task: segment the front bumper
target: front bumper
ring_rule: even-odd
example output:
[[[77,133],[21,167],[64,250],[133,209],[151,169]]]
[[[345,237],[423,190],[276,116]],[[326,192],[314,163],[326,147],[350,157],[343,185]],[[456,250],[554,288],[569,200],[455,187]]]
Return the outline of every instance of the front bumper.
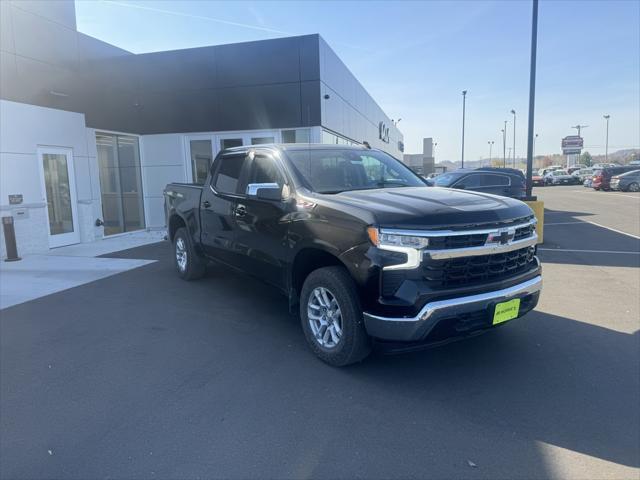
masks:
[[[430,302],[425,305],[415,317],[383,317],[364,312],[365,327],[369,335],[379,339],[392,341],[413,342],[425,341],[438,325],[453,322],[460,318],[473,317],[473,324],[468,329],[476,330],[491,327],[490,316],[496,303],[518,298],[523,300],[519,317],[534,308],[537,303],[542,284],[542,276],[536,276],[534,278],[513,286],[500,290],[444,300]],[[461,327],[455,326],[456,331],[461,331]]]

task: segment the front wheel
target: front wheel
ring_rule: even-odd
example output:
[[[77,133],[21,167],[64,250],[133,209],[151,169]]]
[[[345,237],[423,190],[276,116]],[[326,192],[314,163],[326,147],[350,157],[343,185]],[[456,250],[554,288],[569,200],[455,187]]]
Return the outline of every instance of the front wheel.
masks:
[[[639,192],[640,190],[640,184],[636,182],[632,182],[634,183],[630,183],[627,189],[627,191],[634,192]]]
[[[365,330],[361,306],[354,282],[344,267],[323,267],[314,271],[305,279],[300,298],[300,314],[303,331],[311,348],[320,359],[333,366],[344,366],[361,361],[370,354],[372,342]]]
[[[182,279],[187,280],[194,280],[202,277],[205,273],[206,267],[206,263],[195,250],[193,244],[192,240],[185,228],[179,228],[175,234],[173,241],[175,265],[177,272]]]

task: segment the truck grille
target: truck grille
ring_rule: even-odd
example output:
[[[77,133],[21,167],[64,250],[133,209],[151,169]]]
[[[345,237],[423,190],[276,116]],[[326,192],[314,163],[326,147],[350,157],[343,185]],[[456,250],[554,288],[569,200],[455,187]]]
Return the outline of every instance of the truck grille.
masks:
[[[471,285],[484,282],[498,281],[526,271],[533,266],[535,247],[526,247],[515,251],[488,255],[465,257],[443,260],[431,260],[423,262],[422,268],[423,272],[423,277],[433,288],[446,288]]]
[[[488,236],[486,233],[464,234],[456,234],[458,233],[447,236],[443,236],[431,237],[429,240],[429,250],[441,250],[463,248],[477,247],[485,245]],[[524,239],[532,235],[535,230],[535,224],[531,224],[517,228],[513,240],[516,241]]]

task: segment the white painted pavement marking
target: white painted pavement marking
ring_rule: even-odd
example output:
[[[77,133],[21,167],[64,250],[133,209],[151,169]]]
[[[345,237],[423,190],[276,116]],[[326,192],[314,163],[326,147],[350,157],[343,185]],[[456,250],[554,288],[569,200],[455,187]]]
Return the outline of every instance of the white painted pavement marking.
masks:
[[[538,251],[566,252],[583,253],[593,253],[616,254],[640,255],[640,251],[636,252],[632,251],[620,251],[598,250],[586,250],[588,249],[582,250],[578,249],[544,248],[540,248],[539,246]]]
[[[588,224],[603,228],[608,230],[640,240],[640,236],[637,236],[633,234],[616,229],[588,220],[583,221],[565,222],[552,222],[543,224],[545,227],[561,225],[586,225]]]

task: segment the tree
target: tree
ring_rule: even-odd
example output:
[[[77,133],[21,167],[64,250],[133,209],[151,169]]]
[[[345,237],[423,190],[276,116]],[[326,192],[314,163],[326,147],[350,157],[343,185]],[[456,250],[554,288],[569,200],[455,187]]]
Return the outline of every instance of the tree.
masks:
[[[593,162],[593,160],[591,154],[587,151],[586,151],[581,155],[580,160],[581,158],[581,163],[587,166],[591,166]]]

